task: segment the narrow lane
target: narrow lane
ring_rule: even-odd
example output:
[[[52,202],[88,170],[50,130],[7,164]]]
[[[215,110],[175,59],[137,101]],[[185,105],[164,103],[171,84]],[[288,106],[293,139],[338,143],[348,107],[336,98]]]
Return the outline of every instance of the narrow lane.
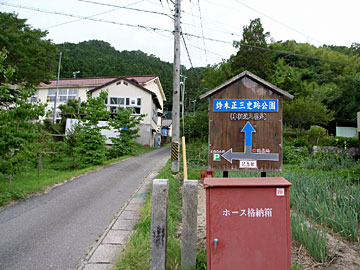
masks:
[[[56,269],[75,269],[89,248],[103,232],[116,213],[136,189],[144,178],[149,174],[158,162],[171,154],[168,146],[121,162],[81,177],[51,190],[49,193],[34,197],[16,204],[0,212],[0,269],[12,270],[31,269],[41,270]]]

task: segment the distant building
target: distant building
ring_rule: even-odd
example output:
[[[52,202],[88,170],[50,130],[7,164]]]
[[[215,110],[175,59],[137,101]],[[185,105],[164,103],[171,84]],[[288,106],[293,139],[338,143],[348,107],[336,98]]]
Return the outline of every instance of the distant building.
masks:
[[[116,112],[118,107],[128,108],[132,108],[134,115],[146,114],[146,117],[141,121],[138,142],[144,145],[155,146],[155,141],[156,133],[160,133],[161,129],[161,117],[163,110],[163,104],[166,99],[163,89],[158,76],[152,75],[147,76],[132,76],[110,77],[88,78],[81,78],[63,79],[59,80],[57,106],[64,104],[70,99],[76,99],[82,102],[87,100],[87,93],[90,93],[92,97],[97,97],[103,89],[108,91],[108,98],[106,102],[108,110],[112,112]],[[54,104],[56,93],[56,80],[50,80],[50,84],[42,84],[37,88],[36,95],[31,99],[34,101],[40,101],[48,104],[46,110],[52,112],[54,108]],[[56,119],[61,119],[61,113],[59,109],[56,110]],[[52,119],[52,113],[48,116]]]

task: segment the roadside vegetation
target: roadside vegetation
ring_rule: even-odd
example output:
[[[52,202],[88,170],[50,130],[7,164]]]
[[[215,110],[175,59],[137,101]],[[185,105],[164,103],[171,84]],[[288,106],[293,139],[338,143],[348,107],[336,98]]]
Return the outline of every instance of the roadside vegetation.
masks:
[[[131,111],[120,108],[116,114],[109,115],[103,100],[107,97],[107,92],[102,92],[99,97],[95,98],[88,97],[87,101],[81,104],[70,102],[62,108],[63,112],[74,106],[77,112],[81,110],[86,114],[82,118],[74,113],[74,118],[78,119],[78,124],[72,129],[65,132],[64,121],[53,125],[47,118],[42,124],[38,119],[45,116],[45,105],[35,102],[29,102],[35,92],[35,88],[24,84],[19,84],[17,89],[10,88],[10,84],[0,84],[0,136],[0,206],[4,205],[13,200],[21,199],[32,193],[43,191],[46,187],[59,183],[99,167],[147,150],[134,142],[138,135],[138,131],[136,127],[145,115],[133,116]],[[0,53],[0,76],[4,77],[6,82],[12,82],[16,69],[5,64],[9,53],[4,49]],[[113,147],[106,147],[106,137],[100,133],[102,129],[109,129],[111,126],[115,129],[117,135],[113,139]],[[99,120],[108,120],[109,126],[99,126]]]
[[[152,213],[151,202],[151,190],[148,195],[144,206],[141,211],[141,215],[139,223],[135,227],[136,232],[131,237],[120,260],[116,264],[116,269],[121,270],[130,270],[134,269],[143,270],[149,269],[150,261],[151,211]],[[180,269],[180,255],[181,257],[180,243],[178,237],[179,224],[180,224],[182,216],[181,214],[182,196],[180,191],[182,183],[181,177],[175,176],[171,173],[171,162],[169,161],[165,167],[161,171],[156,178],[163,179],[169,179],[169,193],[168,216],[168,231],[167,254],[167,269],[172,270]]]

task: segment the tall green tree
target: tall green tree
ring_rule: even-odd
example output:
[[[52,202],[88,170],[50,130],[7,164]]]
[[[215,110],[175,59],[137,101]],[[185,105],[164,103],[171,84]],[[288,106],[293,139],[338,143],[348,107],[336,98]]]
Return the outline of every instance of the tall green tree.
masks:
[[[124,155],[133,153],[135,144],[135,139],[140,136],[138,134],[139,130],[138,126],[140,122],[145,116],[144,114],[138,116],[132,115],[133,111],[131,109],[127,109],[119,107],[117,113],[109,119],[109,126],[113,128],[116,132],[117,136],[110,139],[113,144],[111,150],[112,155],[116,157]]]
[[[106,137],[100,133],[101,131],[109,128],[106,126],[100,126],[98,122],[108,120],[109,113],[106,109],[104,101],[107,97],[107,92],[102,91],[98,97],[92,97],[88,93],[88,98],[84,109],[85,115],[81,120],[81,124],[77,128],[77,141],[76,154],[79,158],[82,163],[87,165],[92,164],[101,164],[104,162],[106,154],[106,146],[105,148]]]
[[[335,118],[340,121],[344,121],[349,120],[356,123],[357,113],[360,109],[360,73],[352,75],[348,75],[338,80],[337,87],[334,87],[330,93],[327,97],[325,101],[331,109],[335,111]]]
[[[12,98],[13,102],[3,102],[0,108],[0,172],[10,176],[17,172],[28,159],[28,155],[32,153],[32,143],[36,141],[39,136],[39,131],[37,123],[34,121],[39,119],[39,117],[44,115],[45,107],[38,103],[33,103],[28,100],[34,94],[35,90],[34,88],[29,88],[22,85],[18,85],[15,91],[9,92],[10,84],[0,85],[0,96],[8,100]],[[6,54],[4,51],[0,51],[0,74],[4,79],[5,83],[9,83],[12,79],[12,75],[16,73],[16,69],[9,67],[4,67],[4,63],[6,60]]]
[[[272,53],[268,49],[267,41],[266,40],[270,35],[270,33],[265,31],[259,18],[255,18],[257,19],[251,20],[249,25],[243,27],[243,38],[239,41],[234,41],[233,46],[238,49],[239,49],[236,55],[232,56],[230,59],[232,70],[234,75],[243,71],[247,70],[266,80],[268,80],[271,73],[273,67],[272,62]]]
[[[314,101],[307,97],[300,97],[288,102],[284,102],[283,112],[284,122],[287,125],[297,129],[298,134],[305,129],[309,129],[313,125],[325,125],[334,119],[333,117],[334,113],[332,111],[328,110],[326,106],[319,101]]]
[[[41,82],[45,82],[56,74],[56,47],[51,41],[46,39],[47,31],[42,31],[37,29],[33,29],[30,25],[26,24],[26,19],[20,19],[16,14],[0,12],[0,49],[5,48],[9,53],[5,64],[14,67],[16,70],[9,82],[13,84],[18,84],[25,83],[28,85],[37,85]],[[3,75],[0,78],[0,83],[4,83],[5,79]]]

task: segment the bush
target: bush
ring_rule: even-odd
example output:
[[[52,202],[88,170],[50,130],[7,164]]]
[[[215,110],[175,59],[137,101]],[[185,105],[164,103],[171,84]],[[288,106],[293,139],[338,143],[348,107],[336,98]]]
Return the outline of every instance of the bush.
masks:
[[[318,126],[311,126],[311,127],[307,133],[308,135],[308,140],[311,145],[319,145],[319,143],[322,137],[325,136],[326,132],[327,131],[323,128]]]
[[[309,155],[308,149],[305,147],[296,147],[285,141],[284,143],[283,150],[283,163],[286,164],[300,164],[305,160],[306,160]]]
[[[318,170],[331,171],[337,170],[348,169],[353,167],[357,165],[356,164],[354,160],[350,157],[349,157],[345,154],[338,154],[330,152],[326,152],[318,151],[318,152],[307,159],[303,161],[302,166],[303,164],[303,168],[308,169]]]
[[[204,167],[208,165],[208,144],[203,142],[199,140],[195,141],[194,141],[186,146],[187,154],[187,161],[191,168],[192,167]]]
[[[191,142],[192,140],[206,142],[208,141],[209,123],[208,113],[206,112],[197,112],[196,114],[192,115],[186,115],[184,120],[185,124],[184,136],[185,136],[187,141]],[[182,124],[182,120],[181,123],[181,132],[183,131]]]
[[[322,142],[323,146],[333,146],[344,149],[346,146],[346,148],[353,147],[358,147],[359,143],[357,138],[353,137],[352,138],[336,136],[337,137],[324,137],[322,138]]]

